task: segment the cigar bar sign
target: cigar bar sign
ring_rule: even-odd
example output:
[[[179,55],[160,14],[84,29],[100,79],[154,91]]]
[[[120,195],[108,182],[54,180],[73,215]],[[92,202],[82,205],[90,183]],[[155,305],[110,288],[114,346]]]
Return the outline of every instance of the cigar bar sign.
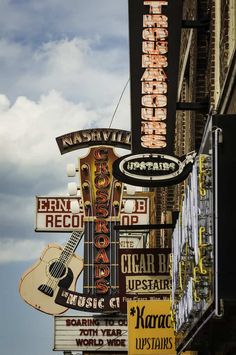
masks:
[[[127,341],[127,321],[126,317],[111,317],[91,316],[93,317],[75,316],[71,317],[65,316],[56,316],[54,319],[54,350],[61,351],[112,351],[110,352],[119,351],[127,351],[128,346]]]
[[[130,59],[131,77],[131,116],[132,154],[118,159],[113,166],[113,173],[120,180],[137,186],[163,186],[176,183],[184,179],[189,172],[186,166],[193,161],[184,157],[180,159],[173,156],[174,150],[175,119],[176,109],[178,74],[180,42],[182,15],[182,0],[169,0],[163,1],[129,0]]]
[[[171,289],[171,279],[169,266],[170,264],[170,258],[171,248],[150,248],[148,249],[119,249],[119,278],[120,304],[122,311],[126,309],[126,302],[129,300],[140,298],[150,299],[155,298],[155,299],[170,295]]]
[[[66,196],[62,197],[50,196],[36,196],[36,226],[35,230],[38,232],[46,231],[44,232],[58,232],[63,231],[84,230],[84,211],[81,197],[70,197]],[[128,199],[135,201],[133,213],[129,214],[125,213],[123,207],[121,210],[121,225],[148,224],[149,222],[149,198],[146,196],[140,196],[138,197],[129,197]],[[71,214],[71,203],[74,199],[78,200],[80,207],[80,213],[76,214]],[[123,199],[123,204],[127,200]]]

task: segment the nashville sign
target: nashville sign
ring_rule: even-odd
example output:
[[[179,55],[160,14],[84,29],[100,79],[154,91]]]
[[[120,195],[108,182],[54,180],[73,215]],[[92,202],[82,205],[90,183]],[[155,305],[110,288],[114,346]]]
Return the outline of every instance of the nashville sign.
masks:
[[[173,156],[174,148],[175,121],[176,109],[178,74],[180,41],[182,14],[182,1],[158,0],[149,1],[143,0],[129,0],[130,57],[131,79],[131,94],[132,154],[119,159],[115,163],[113,167],[113,175],[122,181],[134,185],[151,187],[175,184],[181,181],[188,175],[194,155],[180,158]]]
[[[82,130],[66,134],[56,138],[57,143],[59,147],[61,154],[65,154],[74,150],[85,148],[90,146],[103,145],[108,145],[115,146],[121,148],[131,150],[131,134],[129,131],[114,129],[101,129],[97,128],[93,129]]]

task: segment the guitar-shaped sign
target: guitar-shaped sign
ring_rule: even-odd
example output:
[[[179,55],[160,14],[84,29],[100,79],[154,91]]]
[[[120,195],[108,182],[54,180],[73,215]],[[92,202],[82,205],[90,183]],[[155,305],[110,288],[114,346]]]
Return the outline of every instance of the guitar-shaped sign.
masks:
[[[118,292],[118,280],[117,276],[118,268],[118,252],[119,238],[116,231],[113,230],[113,225],[119,223],[122,195],[122,184],[112,176],[112,164],[117,158],[112,148],[104,146],[92,148],[87,156],[79,160],[79,168],[81,184],[81,191],[83,200],[85,215],[84,260],[84,293],[88,293],[92,295],[107,295]]]
[[[83,236],[83,231],[74,231],[63,249],[60,245],[53,244],[47,246],[38,262],[37,262],[22,275],[19,285],[19,292],[24,301],[36,309],[45,313],[53,315],[64,313],[69,308],[56,304],[54,301],[60,287],[66,288],[70,290],[75,290],[77,280],[83,268],[83,259],[73,253]]]
[[[93,312],[110,312],[119,311],[119,290],[118,267],[119,232],[114,229],[114,225],[120,223],[120,212],[122,200],[123,184],[112,176],[112,166],[117,157],[112,148],[107,146],[92,147],[87,156],[79,159],[78,170],[80,175],[81,187],[81,193],[83,201],[84,211],[85,232],[84,239],[84,252],[83,293],[71,292],[61,287],[56,298],[57,303],[64,306],[68,305],[69,307],[77,310]],[[70,302],[73,298],[74,302]]]

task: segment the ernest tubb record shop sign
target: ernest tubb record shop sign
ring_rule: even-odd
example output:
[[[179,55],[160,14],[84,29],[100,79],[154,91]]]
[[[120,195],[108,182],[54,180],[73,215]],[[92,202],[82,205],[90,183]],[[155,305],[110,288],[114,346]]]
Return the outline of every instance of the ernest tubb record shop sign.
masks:
[[[194,151],[183,157],[173,156],[174,148],[175,119],[176,109],[180,40],[182,14],[182,0],[169,0],[161,1],[129,0],[130,65],[131,75],[131,129],[132,153],[117,160],[113,167],[113,173],[119,180],[132,185],[145,186],[164,186],[180,182],[188,175],[195,156]]]

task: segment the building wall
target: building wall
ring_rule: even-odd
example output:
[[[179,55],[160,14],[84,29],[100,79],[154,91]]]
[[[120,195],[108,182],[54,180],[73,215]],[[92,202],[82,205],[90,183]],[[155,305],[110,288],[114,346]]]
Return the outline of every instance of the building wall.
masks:
[[[175,155],[181,156],[193,150],[198,151],[200,146],[208,114],[215,113],[236,113],[236,83],[235,75],[236,61],[235,57],[236,29],[236,0],[183,0],[183,19],[200,21],[203,25],[198,28],[182,28],[179,73],[179,78],[178,101],[200,103],[206,106],[202,110],[194,111],[177,111],[176,118],[175,145]],[[156,188],[156,209],[157,223],[161,223],[161,216],[169,211],[178,211],[181,199],[184,189],[185,182],[177,186],[160,188]],[[156,247],[164,244],[160,231],[157,235]]]
[[[208,115],[215,114],[236,114],[236,0],[184,0],[183,19],[196,20],[202,24],[202,27],[182,30],[179,77],[178,101],[189,102],[202,103],[202,109],[194,111],[177,111],[176,117],[175,152],[176,156],[181,156],[193,150],[199,149]],[[176,186],[170,187],[160,188],[156,190],[157,216],[161,221],[161,216],[169,211],[178,211],[180,207],[180,203],[183,195],[184,187],[187,181]],[[236,337],[235,331],[228,344],[221,343],[211,354],[219,355],[236,354]],[[163,232],[159,237],[160,246],[168,242],[169,235]],[[236,326],[235,318],[231,322],[231,326],[234,330]],[[209,353],[206,348],[205,355]]]
[[[179,77],[178,102],[197,102],[204,103],[209,101],[208,73],[209,71],[209,32],[205,26],[200,29],[192,28],[183,28],[181,35],[180,63],[179,68]],[[177,111],[176,117],[175,140],[175,156],[181,156],[199,148],[206,120],[206,111],[201,112],[189,111]],[[170,212],[178,211],[181,199],[184,190],[185,182],[176,186],[165,187],[156,189],[156,193],[157,223],[161,223],[162,216]],[[194,20],[201,19],[206,20],[209,16],[209,7],[208,0],[183,0],[183,20]],[[156,245],[152,245],[157,247],[171,243],[166,240],[170,234],[166,231],[158,231],[157,236]]]

